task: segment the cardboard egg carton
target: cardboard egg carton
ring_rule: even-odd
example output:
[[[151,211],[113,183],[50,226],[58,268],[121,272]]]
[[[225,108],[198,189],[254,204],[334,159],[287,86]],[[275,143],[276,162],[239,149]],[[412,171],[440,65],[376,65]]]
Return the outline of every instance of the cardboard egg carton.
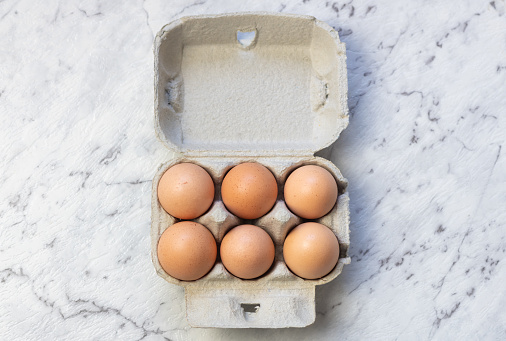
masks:
[[[155,39],[155,127],[158,138],[177,155],[160,167],[153,180],[152,199],[152,257],[157,273],[167,281],[185,287],[187,319],[195,327],[261,328],[303,327],[313,323],[315,318],[315,286],[329,282],[341,273],[344,264],[349,264],[349,200],[346,180],[333,162],[314,156],[315,152],[332,144],[348,123],[345,47],[339,40],[337,33],[328,25],[308,16],[262,13],[239,13],[219,15],[188,17],[177,20],[163,27]],[[207,275],[197,281],[181,281],[170,276],[160,267],[157,255],[158,240],[164,231],[179,220],[169,215],[160,205],[157,198],[157,186],[162,175],[169,167],[182,162],[192,162],[206,169],[215,182],[215,199],[209,210],[195,221],[207,227],[212,233],[219,247],[224,235],[233,227],[246,223],[262,227],[273,239],[276,250],[274,263],[266,273],[257,279],[243,280],[229,273],[219,259]],[[293,274],[284,263],[282,248],[286,236],[292,228],[306,221],[288,210],[283,200],[284,181],[293,170],[305,164],[318,165],[328,170],[336,180],[339,189],[337,203],[329,213],[316,221],[329,227],[338,238],[340,249],[338,264],[329,274],[317,280],[305,280]],[[227,171],[242,162],[257,162],[267,167],[276,177],[279,191],[276,204],[266,215],[254,220],[240,219],[229,212],[221,200],[221,183]]]

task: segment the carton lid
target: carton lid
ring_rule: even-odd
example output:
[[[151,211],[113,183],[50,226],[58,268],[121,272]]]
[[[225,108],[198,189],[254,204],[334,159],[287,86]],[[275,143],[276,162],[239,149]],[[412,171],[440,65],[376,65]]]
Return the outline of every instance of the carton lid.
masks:
[[[165,26],[158,34],[155,41],[155,129],[160,140],[170,149],[191,156],[226,155],[310,155],[334,142],[348,123],[346,64],[345,45],[339,41],[338,33],[328,25],[308,16],[265,13],[237,13],[232,14],[197,16],[181,18]]]

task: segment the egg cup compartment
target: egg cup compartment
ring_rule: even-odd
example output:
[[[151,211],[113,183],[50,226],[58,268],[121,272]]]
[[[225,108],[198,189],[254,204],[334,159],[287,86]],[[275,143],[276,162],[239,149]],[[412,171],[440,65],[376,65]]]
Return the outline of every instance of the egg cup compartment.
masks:
[[[185,287],[187,318],[191,326],[202,327],[260,328],[304,327],[315,321],[315,286],[329,282],[341,273],[344,265],[349,263],[349,200],[346,180],[333,162],[314,156],[315,152],[328,146],[336,140],[348,123],[346,65],[345,48],[336,31],[326,24],[308,16],[264,13],[237,13],[232,14],[195,16],[178,19],[162,28],[155,40],[155,129],[157,136],[167,148],[175,152],[175,157],[160,167],[153,180],[152,195],[152,221],[151,236],[153,264],[158,274],[167,281]],[[205,214],[193,220],[205,226],[212,232],[218,247],[226,233],[236,225],[251,224],[263,228],[271,237],[275,245],[275,259],[270,269],[263,275],[255,279],[245,280],[235,277],[226,270],[219,257],[209,273],[197,281],[181,281],[168,275],[160,266],[157,255],[158,240],[166,229],[180,220],[169,215],[158,202],[157,187],[162,174],[171,166],[184,162],[195,163],[209,172],[215,185],[214,202]],[[317,221],[330,228],[338,238],[340,249],[339,261],[330,273],[319,279],[307,280],[294,275],[283,261],[283,243],[288,233],[296,226],[307,221]],[[245,162],[257,162],[267,167],[275,176],[279,193],[274,207],[262,217],[252,220],[241,219],[229,212],[221,200],[221,184],[227,172],[234,166]],[[307,164],[318,165],[328,170],[338,183],[338,200],[330,212],[317,220],[301,219],[287,208],[283,198],[284,181],[294,169]],[[239,36],[244,33],[253,36],[250,45]]]

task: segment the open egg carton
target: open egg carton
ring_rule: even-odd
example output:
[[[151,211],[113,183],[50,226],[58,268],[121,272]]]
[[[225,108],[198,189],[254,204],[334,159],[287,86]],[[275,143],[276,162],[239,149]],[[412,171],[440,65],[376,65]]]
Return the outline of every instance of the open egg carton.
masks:
[[[346,65],[345,47],[332,27],[309,16],[262,13],[238,13],[232,14],[187,17],[175,21],[163,27],[155,39],[155,127],[158,138],[170,149],[176,153],[175,157],[160,167],[153,180],[152,199],[152,257],[157,273],[167,281],[185,287],[187,319],[195,327],[262,328],[303,327],[315,321],[315,286],[329,282],[341,273],[344,264],[349,264],[349,200],[346,180],[334,163],[313,154],[334,142],[348,123]],[[215,201],[206,213],[194,220],[210,229],[219,247],[225,234],[236,225],[251,224],[264,228],[275,243],[275,260],[270,269],[261,277],[251,280],[240,279],[229,273],[219,259],[209,273],[197,281],[181,281],[168,275],[158,263],[157,248],[159,237],[169,227],[180,220],[167,213],[158,202],[157,188],[160,178],[169,167],[182,162],[191,162],[203,167],[211,176],[215,185]],[[307,280],[294,275],[283,261],[283,242],[292,228],[306,221],[289,211],[283,200],[284,181],[293,170],[307,164],[320,165],[334,176],[338,186],[338,201],[330,212],[316,221],[330,228],[338,238],[340,249],[339,261],[330,273],[320,279]],[[266,215],[254,220],[240,219],[229,212],[221,200],[221,183],[228,170],[242,162],[257,162],[267,167],[276,177],[279,192],[276,204]]]

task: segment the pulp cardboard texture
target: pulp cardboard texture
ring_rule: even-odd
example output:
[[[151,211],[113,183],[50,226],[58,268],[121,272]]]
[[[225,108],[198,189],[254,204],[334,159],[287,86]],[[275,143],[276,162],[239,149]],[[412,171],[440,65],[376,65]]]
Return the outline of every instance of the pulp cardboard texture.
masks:
[[[157,272],[164,280],[185,287],[187,319],[194,327],[261,328],[303,327],[313,323],[315,318],[315,286],[329,282],[339,275],[344,265],[349,263],[349,200],[346,180],[332,162],[315,156],[315,152],[332,144],[348,123],[346,64],[345,47],[332,27],[309,16],[263,13],[239,13],[182,18],[164,26],[155,39],[155,128],[158,137],[166,146],[177,153],[175,158],[162,165],[153,179],[152,198],[152,259]],[[232,227],[246,223],[262,227],[273,239],[276,249],[275,261],[267,273],[255,280],[242,280],[230,274],[224,267],[219,258],[211,271],[201,279],[189,282],[180,281],[168,275],[160,266],[157,255],[158,240],[164,230],[178,221],[163,210],[157,199],[157,186],[161,176],[169,167],[182,162],[193,162],[207,170],[215,183],[215,200],[208,212],[194,220],[206,226],[213,234],[219,247],[223,237]],[[283,185],[291,171],[306,163],[324,167],[336,178],[339,191],[337,204],[327,215],[317,220],[331,229],[339,239],[340,257],[336,266],[328,275],[316,280],[305,280],[294,275],[284,263],[282,248],[285,237],[292,228],[305,221],[289,211],[283,201]],[[227,171],[241,162],[258,162],[266,166],[276,177],[279,189],[277,202],[270,212],[257,220],[243,220],[229,213],[221,200],[221,183]]]

